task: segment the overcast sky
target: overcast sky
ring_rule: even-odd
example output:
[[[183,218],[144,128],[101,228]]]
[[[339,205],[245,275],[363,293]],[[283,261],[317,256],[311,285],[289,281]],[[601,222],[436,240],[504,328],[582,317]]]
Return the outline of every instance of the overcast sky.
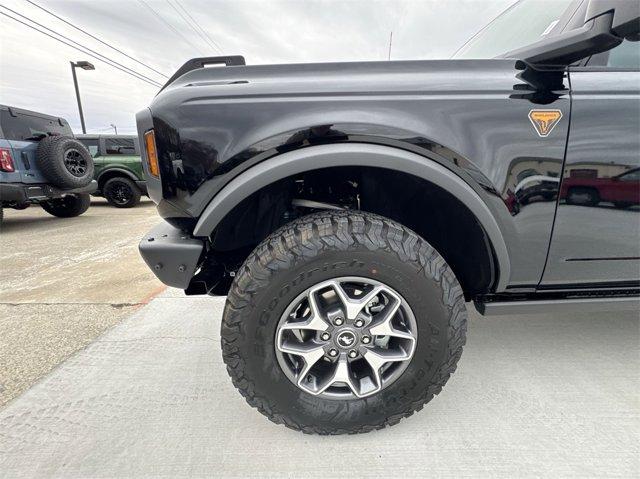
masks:
[[[296,1],[200,0],[180,1],[181,9],[176,0],[124,0],[116,1],[84,0],[33,0],[38,4],[169,77],[185,60],[200,56],[242,54],[249,64],[343,61],[387,60],[389,33],[393,31],[392,59],[422,59],[447,58],[475,32],[510,5],[515,0],[361,0],[300,0]],[[88,132],[109,132],[111,123],[117,124],[119,133],[135,133],[135,113],[149,104],[158,88],[131,77],[102,62],[1,15],[0,44],[0,103],[65,117],[76,132],[81,132],[69,61],[89,60],[96,66],[96,71],[77,70]],[[161,83],[165,78],[101,44],[53,17],[24,0],[0,0],[0,4],[29,18]],[[210,38],[195,32],[188,23],[189,15],[205,30]],[[0,7],[0,12],[16,15]]]

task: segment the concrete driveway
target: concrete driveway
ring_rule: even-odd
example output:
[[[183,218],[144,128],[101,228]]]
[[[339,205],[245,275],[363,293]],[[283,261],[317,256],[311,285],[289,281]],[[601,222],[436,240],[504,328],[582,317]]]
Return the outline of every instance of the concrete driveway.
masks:
[[[421,412],[391,428],[360,436],[310,437],[271,423],[247,405],[231,384],[221,359],[218,330],[224,299],[200,297],[189,299],[170,289],[64,363],[0,413],[0,476],[8,478],[39,477],[350,477],[636,477],[640,474],[639,333],[638,314],[529,316],[494,319],[472,317],[467,345],[458,370],[441,394]]]
[[[18,395],[58,364],[118,322],[128,316],[162,286],[139,256],[136,246],[144,234],[159,221],[154,204],[147,199],[133,209],[120,209],[112,207],[101,198],[93,198],[91,207],[83,215],[73,218],[55,218],[36,205],[21,211],[4,209],[4,220],[0,226],[0,407]]]

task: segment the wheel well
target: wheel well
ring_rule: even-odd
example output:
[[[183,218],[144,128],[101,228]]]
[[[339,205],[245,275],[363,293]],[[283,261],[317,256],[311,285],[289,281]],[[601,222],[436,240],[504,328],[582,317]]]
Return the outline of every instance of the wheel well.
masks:
[[[101,190],[103,189],[105,183],[109,180],[113,178],[121,177],[131,179],[129,180],[135,181],[135,177],[125,171],[121,170],[108,170],[98,176],[98,189]]]
[[[211,248],[205,263],[220,268],[221,264],[227,272],[235,271],[254,247],[276,229],[297,217],[332,206],[376,213],[394,220],[410,228],[424,238],[442,255],[458,277],[467,298],[489,291],[497,278],[493,251],[488,238],[479,222],[470,210],[454,196],[433,183],[403,172],[375,167],[333,167],[308,172],[282,179],[257,191],[241,202],[224,217],[211,237]],[[226,283],[218,285],[215,294],[225,294],[230,281],[228,277]]]

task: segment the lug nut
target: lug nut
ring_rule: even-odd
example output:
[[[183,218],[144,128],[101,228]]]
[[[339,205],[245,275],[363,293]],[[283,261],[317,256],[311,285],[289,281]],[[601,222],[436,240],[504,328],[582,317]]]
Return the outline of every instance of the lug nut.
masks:
[[[362,343],[366,344],[370,343],[371,339],[369,336],[363,336],[362,339]]]
[[[338,351],[335,349],[330,349],[328,353],[331,357],[334,357],[338,355]]]
[[[348,354],[348,355],[350,358],[354,358],[358,355],[357,351],[353,350],[350,350]]]
[[[364,321],[361,319],[359,319],[354,322],[355,327],[360,327],[364,326]]]
[[[328,341],[330,338],[330,334],[327,332],[323,332],[321,335],[321,339],[325,341]]]
[[[336,317],[334,321],[334,324],[338,326],[342,325],[344,323],[344,319],[341,317]]]

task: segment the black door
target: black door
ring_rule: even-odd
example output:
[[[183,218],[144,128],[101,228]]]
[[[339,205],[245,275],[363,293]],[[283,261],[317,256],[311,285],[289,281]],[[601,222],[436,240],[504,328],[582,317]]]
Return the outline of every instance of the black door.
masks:
[[[640,43],[625,42],[609,52],[593,57],[585,67],[572,68],[569,75],[572,93],[571,124],[557,211],[547,263],[541,283],[542,288],[598,283],[611,286],[637,281],[640,277],[640,130]]]

